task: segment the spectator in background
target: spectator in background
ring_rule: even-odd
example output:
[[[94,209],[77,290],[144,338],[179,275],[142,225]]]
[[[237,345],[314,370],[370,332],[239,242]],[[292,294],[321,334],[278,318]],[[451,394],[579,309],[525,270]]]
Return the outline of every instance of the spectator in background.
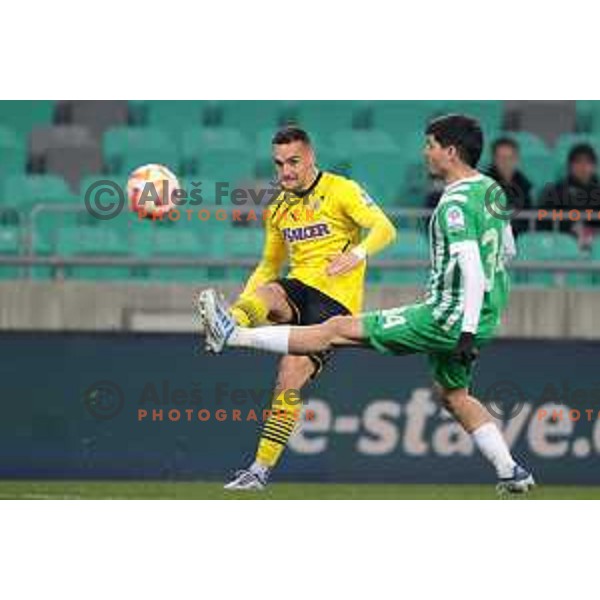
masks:
[[[500,184],[506,195],[510,209],[530,210],[532,206],[531,193],[532,185],[526,176],[519,169],[520,155],[518,143],[511,138],[502,137],[494,141],[492,148],[492,163],[485,172]],[[528,229],[527,221],[516,218],[511,222],[515,236]]]
[[[550,217],[538,225],[540,229],[554,229],[579,235],[581,244],[586,245],[593,233],[592,229],[599,230],[600,222],[596,221],[587,221],[584,211],[588,209],[593,209],[595,214],[600,208],[600,184],[597,174],[597,156],[593,148],[587,144],[577,144],[570,150],[567,162],[567,173],[565,178],[552,185],[546,186],[542,193],[539,204],[540,208],[546,209],[551,216],[553,210],[563,210],[563,219],[553,222]],[[571,220],[567,214],[569,210],[578,210],[581,214],[581,220]]]

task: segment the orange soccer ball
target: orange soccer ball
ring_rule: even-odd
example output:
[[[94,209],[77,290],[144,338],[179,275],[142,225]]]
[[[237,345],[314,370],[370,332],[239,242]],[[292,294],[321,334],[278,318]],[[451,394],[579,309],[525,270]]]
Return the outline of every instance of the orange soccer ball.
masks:
[[[177,178],[171,170],[161,164],[148,164],[139,167],[132,171],[128,178],[127,191],[130,210],[144,216],[155,218],[164,216],[175,207],[173,200],[173,193],[181,187]]]

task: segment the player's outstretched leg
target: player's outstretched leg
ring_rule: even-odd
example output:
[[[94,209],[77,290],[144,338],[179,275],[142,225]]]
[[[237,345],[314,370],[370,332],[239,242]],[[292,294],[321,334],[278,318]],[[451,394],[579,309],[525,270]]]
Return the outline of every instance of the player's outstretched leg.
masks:
[[[252,348],[279,354],[295,354],[302,355],[320,352],[335,346],[345,346],[360,345],[365,341],[360,318],[345,316],[334,317],[321,324],[301,327],[285,325],[262,327],[252,329],[239,327],[223,300],[215,291],[209,289],[202,292],[199,297],[198,306],[200,317],[204,327],[207,351],[214,353],[221,353],[225,346]]]
[[[475,445],[486,459],[494,466],[498,477],[497,490],[499,494],[513,493],[518,494],[527,492],[536,485],[532,474],[514,460],[500,430],[483,405],[474,397],[469,394],[466,388],[447,389],[439,387],[439,391],[445,406],[461,424],[465,430],[471,437]]]

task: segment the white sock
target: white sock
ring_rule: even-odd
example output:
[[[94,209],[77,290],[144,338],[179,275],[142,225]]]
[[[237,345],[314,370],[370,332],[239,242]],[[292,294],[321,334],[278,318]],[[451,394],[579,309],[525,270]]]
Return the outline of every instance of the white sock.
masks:
[[[499,478],[508,478],[512,477],[514,467],[516,464],[503,437],[501,432],[495,423],[489,422],[481,426],[470,434],[475,444],[486,459],[491,462],[495,468]]]
[[[279,354],[288,354],[290,330],[291,326],[271,326],[254,328],[236,327],[226,343],[230,346],[253,348]]]
[[[256,461],[250,466],[249,470],[254,474],[258,476],[261,481],[266,482],[269,476],[270,471],[269,467],[263,465]]]

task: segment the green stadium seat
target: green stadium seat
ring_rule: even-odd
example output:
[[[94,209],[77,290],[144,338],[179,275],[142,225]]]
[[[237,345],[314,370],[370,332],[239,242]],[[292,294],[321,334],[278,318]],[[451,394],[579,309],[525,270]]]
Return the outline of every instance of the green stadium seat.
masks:
[[[596,237],[593,242],[590,251],[590,259],[598,264],[600,268],[600,237]],[[592,281],[593,285],[597,287],[600,286],[600,272],[592,273]]]
[[[580,252],[576,239],[570,235],[564,233],[533,232],[521,234],[517,239],[517,260],[528,261],[571,261],[584,260]],[[586,273],[573,272],[564,274],[556,274],[551,272],[535,271],[516,271],[515,276],[515,282],[519,284],[537,285],[547,287],[565,284],[569,286],[580,286],[591,285],[592,281],[590,276]]]
[[[116,174],[125,173],[145,164],[154,163],[163,164],[177,174],[179,170],[179,154],[175,143],[172,138],[163,131],[157,128],[148,128],[119,127],[108,130],[105,134],[103,140],[103,154],[106,167],[109,173]]]
[[[23,135],[27,135],[32,128],[36,125],[52,123],[54,114],[54,101],[40,101],[42,100],[28,101],[21,100],[15,101],[0,101],[0,125],[8,127]]]
[[[247,267],[227,267],[226,272],[227,278],[231,280],[241,281],[245,281],[254,269],[254,265],[258,263],[262,253],[264,241],[264,231],[262,227],[231,227],[225,236],[225,245],[227,256],[233,259],[251,259],[253,262],[253,266]]]
[[[20,137],[14,130],[0,125],[0,176],[4,176],[8,174],[17,174],[24,173],[26,169],[27,157],[26,144],[23,137]]]
[[[199,258],[207,256],[201,239],[195,232],[188,229],[183,229],[174,223],[166,226],[155,224],[155,230],[152,238],[153,242],[152,256],[164,258],[175,258],[179,257],[188,258]],[[207,268],[187,267],[179,267],[152,267],[149,272],[150,278],[166,282],[186,282],[193,283],[207,279]]]
[[[427,260],[429,255],[429,250],[427,240],[425,236],[416,231],[410,230],[399,230],[396,241],[393,244],[377,255],[376,259],[387,260]],[[384,284],[422,286],[426,284],[427,269],[378,269],[370,266],[371,270],[376,269],[375,279]]]
[[[389,132],[399,144],[406,148],[410,152],[417,152],[423,144],[425,126],[432,115],[441,110],[439,101],[378,101],[371,104],[373,127]]]
[[[358,152],[353,154],[351,161],[351,177],[359,182],[378,203],[383,206],[396,204],[403,188],[402,171],[399,152],[395,151],[386,152]]]
[[[342,156],[351,158],[358,153],[369,152],[398,152],[399,148],[390,134],[383,130],[376,129],[362,130],[345,129],[336,131],[332,136],[332,142],[333,150]]]
[[[232,187],[241,180],[254,177],[255,159],[253,150],[247,140],[239,130],[226,128],[198,128],[189,129],[184,133],[182,143],[182,153],[185,173],[193,173],[217,181],[228,181]]]
[[[257,133],[264,129],[269,129],[273,132],[281,126],[296,119],[296,110],[295,103],[287,101],[234,101],[216,101],[216,110],[221,113],[221,126],[227,128],[236,128],[249,138],[254,138]]]
[[[329,136],[340,130],[351,129],[354,125],[354,117],[358,110],[356,101],[329,100],[320,100],[318,101],[305,101],[298,103],[296,124],[307,131],[311,135],[325,137]]]
[[[180,134],[189,127],[197,127],[203,125],[204,111],[209,102],[208,101],[170,100],[159,100],[157,101],[147,101],[146,106],[147,114],[145,122],[147,126],[159,128],[164,130],[175,136]]]
[[[4,183],[3,196],[5,205],[13,206],[24,211],[30,210],[34,205],[39,203],[72,204],[78,202],[78,197],[72,193],[66,181],[62,177],[55,175],[42,174],[38,175],[12,175],[5,178]]]
[[[123,257],[128,255],[127,241],[110,228],[101,226],[95,226],[89,227],[79,226],[77,227],[68,227],[58,230],[55,250],[58,255],[68,257],[80,256],[97,257]],[[129,278],[130,271],[128,267],[104,265],[102,266],[67,266],[64,270],[66,278],[102,280],[124,280]]]
[[[577,130],[581,132],[600,133],[600,101],[596,100],[578,100],[576,103],[576,121]]]
[[[421,153],[408,152],[403,148],[398,157],[398,164],[397,169],[399,178],[401,182],[401,186],[397,202],[400,206],[405,207],[423,208],[425,204],[425,199],[430,186],[430,179],[426,165]]]
[[[20,253],[20,246],[22,230],[18,227],[10,227],[4,226],[0,228],[0,256],[18,256]],[[25,274],[25,267],[0,264],[0,280],[19,278]]]
[[[504,109],[503,102],[498,100],[453,100],[449,101],[440,101],[435,112],[439,114],[458,113],[468,115],[478,119],[481,123],[485,138],[490,138],[495,136],[502,129],[503,123]]]

